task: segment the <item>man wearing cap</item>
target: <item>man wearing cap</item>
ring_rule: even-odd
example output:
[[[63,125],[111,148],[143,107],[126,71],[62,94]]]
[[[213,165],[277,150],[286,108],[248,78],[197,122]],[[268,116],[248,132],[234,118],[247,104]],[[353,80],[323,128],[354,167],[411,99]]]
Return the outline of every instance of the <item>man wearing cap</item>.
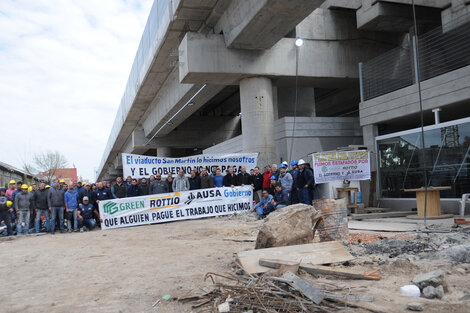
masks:
[[[6,189],[4,188],[0,188],[0,224],[3,220],[7,228],[7,235],[10,236],[14,233],[12,233],[11,220],[11,213],[14,209],[12,207],[13,203],[10,198],[6,196]]]
[[[314,186],[314,179],[312,170],[309,167],[308,163],[301,159],[297,162],[300,167],[300,171],[297,178],[299,193],[300,202],[308,205],[312,205],[312,201],[310,191]]]
[[[24,184],[21,187],[21,193],[17,194],[15,200],[15,208],[18,216],[17,233],[19,235],[23,234],[21,233],[28,234],[29,232],[30,212],[33,202],[33,194],[28,192],[28,185]]]
[[[297,180],[299,171],[298,168],[298,163],[296,160],[292,160],[294,161],[291,161],[291,170],[289,173],[291,174],[293,182],[292,185],[292,190],[290,196],[290,202],[291,204],[295,204],[299,203],[298,191],[298,187]]]
[[[60,189],[63,189],[64,188],[65,180],[64,179],[60,179],[60,181],[59,179]]]
[[[10,180],[9,184],[9,188],[10,189],[6,190],[6,195],[5,193],[6,197],[8,197],[11,201],[12,199],[13,193],[16,189],[16,181],[14,180]]]
[[[280,173],[277,181],[282,187],[282,191],[285,197],[289,198],[290,194],[291,190],[292,192],[293,179],[291,175],[291,174],[286,171],[286,165],[282,164],[279,167]]]
[[[79,219],[79,226],[81,233],[83,230],[84,225],[88,230],[92,230],[96,225],[96,220],[95,222],[94,216],[98,216],[98,215],[92,204],[89,203],[89,199],[86,196],[82,199],[83,203],[79,205],[79,210],[77,211],[77,215]]]
[[[57,215],[59,219],[59,228],[61,233],[65,232],[64,231],[64,219],[65,197],[64,199],[65,192],[60,184],[58,179],[54,179],[54,188],[50,188],[48,192],[48,202],[49,210],[51,213],[51,234],[55,234],[56,220]]]
[[[47,198],[48,191],[45,187],[45,183],[41,183],[38,190],[33,193],[34,204],[36,213],[35,222],[35,229],[36,233],[40,233],[40,226],[41,216],[44,216],[46,223],[46,231],[49,232],[50,230],[50,221],[49,214]]]
[[[96,198],[95,194],[93,190],[91,190],[91,185],[90,183],[86,183],[83,189],[79,194],[79,204],[83,203],[83,199],[85,196],[88,197],[90,203],[92,204],[96,202]]]
[[[74,188],[72,183],[69,187],[68,191],[64,194],[65,210],[68,216],[67,221],[68,232],[72,232],[72,227],[71,222],[72,218],[74,222],[73,227],[73,231],[78,231],[78,219],[77,215],[78,201],[78,193]]]

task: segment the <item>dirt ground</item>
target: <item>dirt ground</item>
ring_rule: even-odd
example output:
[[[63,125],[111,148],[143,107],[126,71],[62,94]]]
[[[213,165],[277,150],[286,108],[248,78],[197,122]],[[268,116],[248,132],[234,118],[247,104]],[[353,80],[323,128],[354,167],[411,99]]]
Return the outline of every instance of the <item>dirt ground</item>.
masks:
[[[175,302],[163,301],[154,307],[152,306],[164,293],[176,297],[190,294],[211,283],[202,281],[206,272],[232,272],[233,253],[255,247],[253,242],[239,242],[239,240],[255,238],[261,222],[240,216],[176,222],[165,224],[82,233],[29,236],[0,241],[0,269],[2,274],[0,282],[0,312],[191,312],[190,304],[182,305]],[[422,302],[425,312],[470,312],[470,303],[459,300],[469,288],[468,278],[470,265],[454,266],[447,262],[434,261],[381,260],[379,265],[377,256],[358,256],[348,267],[369,271],[379,267],[384,279],[379,281],[350,281],[320,277],[306,277],[312,282],[327,282],[366,295],[374,295],[374,301],[362,304],[382,312],[405,312],[407,302]],[[400,286],[410,283],[413,275],[442,267],[446,271],[449,285],[448,302],[407,297],[399,294]],[[364,310],[347,308],[345,312],[365,312]]]

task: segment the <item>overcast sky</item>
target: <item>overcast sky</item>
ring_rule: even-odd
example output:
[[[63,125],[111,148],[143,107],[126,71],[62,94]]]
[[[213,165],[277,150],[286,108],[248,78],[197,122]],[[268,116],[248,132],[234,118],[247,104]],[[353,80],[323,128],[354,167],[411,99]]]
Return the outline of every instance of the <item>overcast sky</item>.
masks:
[[[127,80],[153,0],[0,0],[0,105],[1,113],[0,160],[20,168],[24,162],[29,162],[35,152],[57,150],[65,155],[70,166],[78,167],[78,174],[85,178],[94,179],[96,170],[99,165]]]

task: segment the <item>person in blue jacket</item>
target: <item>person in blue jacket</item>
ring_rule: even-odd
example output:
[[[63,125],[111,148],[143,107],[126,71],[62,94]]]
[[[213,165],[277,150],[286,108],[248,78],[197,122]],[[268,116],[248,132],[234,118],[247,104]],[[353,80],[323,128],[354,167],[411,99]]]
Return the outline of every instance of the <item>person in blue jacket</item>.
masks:
[[[137,184],[137,180],[136,179],[132,179],[131,185],[127,187],[127,197],[134,197],[141,196],[141,187]]]
[[[254,209],[252,209],[252,213],[254,210],[258,214],[258,218],[263,218],[271,212],[273,208],[272,209],[272,204],[273,196],[269,194],[268,190],[263,190],[262,194],[262,198],[260,202],[259,203],[255,205]]]
[[[223,181],[224,177],[221,173],[221,172],[220,168],[217,168],[215,177],[214,175],[213,177],[214,187],[223,187]]]

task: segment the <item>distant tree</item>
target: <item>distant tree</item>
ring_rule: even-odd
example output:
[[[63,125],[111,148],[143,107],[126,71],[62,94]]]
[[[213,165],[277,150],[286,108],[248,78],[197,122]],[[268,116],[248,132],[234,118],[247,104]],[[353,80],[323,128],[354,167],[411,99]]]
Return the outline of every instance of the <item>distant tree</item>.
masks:
[[[51,182],[56,176],[57,170],[63,168],[67,167],[67,161],[64,155],[57,151],[48,151],[44,152],[38,153],[33,156],[33,164],[24,164],[23,167],[24,170],[29,173],[38,172],[45,177],[46,182]]]

